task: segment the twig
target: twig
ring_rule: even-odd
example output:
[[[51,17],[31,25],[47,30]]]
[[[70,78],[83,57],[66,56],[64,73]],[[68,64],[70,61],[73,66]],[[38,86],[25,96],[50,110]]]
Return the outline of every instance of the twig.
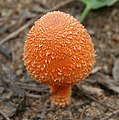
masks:
[[[22,110],[26,107],[27,103],[26,105],[27,101],[27,98],[26,93],[22,98],[21,100],[20,98],[20,101],[18,105],[16,107],[16,113],[20,113],[18,112]]]
[[[115,108],[108,106],[105,104],[101,102],[95,98],[86,94],[85,95],[87,98],[88,96],[88,99],[92,100],[105,107],[109,109],[110,110],[115,110]]]
[[[0,114],[7,120],[11,120],[10,119],[4,112],[0,110]]]
[[[17,85],[21,86],[20,87],[20,88],[32,91],[41,92],[45,92],[49,89],[45,87],[43,88],[42,88],[36,85],[32,84],[28,84],[17,82]]]
[[[114,115],[115,115],[119,114],[119,109],[118,109],[114,111],[109,114],[103,118],[99,120],[109,120],[109,118],[110,118]]]
[[[81,85],[81,87],[85,93],[88,93],[88,95],[95,96],[95,97],[99,97],[104,95],[104,91],[103,90],[99,88],[86,85]]]
[[[6,37],[4,39],[0,40],[0,45],[4,44],[4,43],[13,38],[14,38],[21,32],[27,28],[34,23],[34,21],[40,17],[42,14],[40,14],[40,16],[36,16],[36,18],[29,21],[24,25],[21,27],[16,31],[10,34]],[[57,10],[62,7],[70,3],[71,2],[76,1],[74,0],[66,0],[68,1],[64,1],[58,4],[52,8],[48,9],[49,10],[45,10],[41,13],[44,13],[52,11]]]
[[[37,95],[28,93],[26,93],[26,96],[32,98],[42,98],[42,96],[41,95]]]
[[[13,28],[16,24],[16,22],[12,22],[10,25],[6,25],[1,28],[0,33],[1,34],[5,33],[7,30]]]
[[[0,40],[0,46],[6,42],[7,41],[15,37],[21,32],[30,26],[34,21],[35,20],[31,20],[29,21],[24,25],[21,27],[16,31],[10,34],[6,37],[4,39]]]
[[[20,88],[26,89],[30,91],[41,92],[48,92],[48,88],[44,89],[45,88],[41,89],[43,88],[39,88],[35,85],[31,85],[23,84],[24,83],[20,84],[18,81],[17,84],[18,86],[19,84]],[[25,91],[25,95],[28,97],[33,98],[37,98],[45,100],[47,98],[48,98],[57,93],[61,86],[59,86],[56,91],[52,93],[48,93],[42,96],[42,95],[33,94]]]
[[[67,0],[63,1],[53,7],[47,11],[47,10],[44,12],[48,12],[52,11],[57,10],[62,7],[65,6],[70,3],[76,1],[74,0],[68,0],[66,1]]]
[[[86,110],[86,108],[84,108],[80,115],[80,120],[83,120],[83,116]]]
[[[89,95],[87,95],[89,94],[85,92],[81,86],[80,85],[80,89],[78,85],[75,86],[80,90],[80,92],[84,95],[89,99],[92,100],[101,105],[107,108],[112,111],[113,110],[117,110],[115,108],[105,105],[107,104],[102,103],[94,97]]]
[[[110,90],[111,90],[116,93],[119,93],[119,87],[115,85],[114,84],[109,76],[105,76],[104,74],[98,72],[94,74],[90,77],[94,80],[96,80],[94,81],[101,85],[105,87]]]
[[[65,6],[70,3],[76,1],[74,0],[66,0],[64,1],[63,1],[57,4],[51,8],[47,9],[41,8],[35,8],[35,12],[42,13],[44,13],[52,11],[57,10],[62,7]],[[47,8],[48,8],[48,7],[47,6]],[[34,10],[33,9],[33,11],[34,11]]]

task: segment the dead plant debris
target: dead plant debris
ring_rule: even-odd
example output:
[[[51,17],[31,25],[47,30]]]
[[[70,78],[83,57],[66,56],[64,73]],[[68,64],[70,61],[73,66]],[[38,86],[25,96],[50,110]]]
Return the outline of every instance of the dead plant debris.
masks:
[[[96,59],[96,64],[90,76],[86,80],[81,82],[73,87],[72,98],[72,104],[64,108],[57,108],[50,103],[49,99],[48,99],[50,95],[48,86],[42,85],[33,81],[30,77],[26,71],[24,67],[22,58],[24,42],[27,34],[30,27],[34,22],[38,18],[45,13],[49,11],[60,10],[67,13],[71,14],[79,20],[81,11],[83,11],[84,6],[79,1],[75,0],[27,0],[5,0],[1,0],[0,3],[0,60],[0,120],[80,120],[119,120],[119,46],[118,42],[119,34],[119,23],[118,25],[119,17],[119,5],[118,3],[111,7],[102,9],[96,11],[92,11],[84,23],[85,26],[91,35],[95,46],[97,56]]]

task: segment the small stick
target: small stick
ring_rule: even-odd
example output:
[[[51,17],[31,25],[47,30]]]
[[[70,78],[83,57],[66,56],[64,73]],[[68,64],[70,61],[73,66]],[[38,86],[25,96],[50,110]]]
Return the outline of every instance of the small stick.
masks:
[[[7,41],[15,37],[21,32],[30,26],[34,21],[35,20],[30,20],[30,21],[26,23],[26,24],[21,27],[16,31],[10,34],[6,37],[4,39],[0,40],[0,46],[6,42]]]
[[[26,91],[26,96],[32,98],[44,98],[40,95],[37,95],[28,93]]]
[[[11,120],[10,119],[4,112],[0,110],[0,114],[7,120]]]
[[[20,88],[32,91],[41,92],[47,92],[48,88],[44,87],[45,88],[41,88],[38,86],[33,84],[31,85],[23,83],[17,82],[17,85],[21,87]]]
[[[0,40],[0,45],[4,44],[4,43],[13,38],[14,38],[21,32],[27,28],[34,23],[34,21],[40,17],[41,16],[37,16],[36,18],[29,21],[24,25],[21,27],[16,31],[10,34],[6,37],[4,39]],[[66,0],[68,1],[64,1],[58,4],[52,8],[48,9],[49,10],[45,10],[41,13],[44,13],[56,10],[66,5],[66,4],[70,4],[68,3],[75,1],[73,0]]]
[[[80,120],[83,120],[83,116],[86,110],[86,109],[85,107],[81,113],[80,118]]]
[[[113,110],[117,109],[112,107],[105,105],[107,104],[102,103],[95,98],[86,94],[85,95],[87,98],[88,96],[88,99],[92,100],[105,107],[112,111]]]
[[[107,108],[112,111],[113,110],[117,110],[115,108],[108,106],[103,103],[102,103],[94,97],[89,95],[85,92],[81,86],[80,85],[80,89],[78,85],[75,86],[80,90],[80,92],[84,95],[89,99],[92,100],[101,105]]]
[[[109,120],[109,118],[110,118],[114,115],[115,115],[119,114],[119,109],[118,109],[114,111],[109,114],[103,118],[99,120]]]
[[[44,12],[48,12],[52,11],[57,10],[62,7],[70,3],[76,1],[74,0],[66,0],[68,1],[63,1],[53,7],[47,11],[47,10]]]

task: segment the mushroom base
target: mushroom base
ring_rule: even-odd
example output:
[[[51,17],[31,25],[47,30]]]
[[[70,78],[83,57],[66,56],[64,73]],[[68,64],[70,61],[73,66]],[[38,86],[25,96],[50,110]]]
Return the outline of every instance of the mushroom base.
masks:
[[[52,103],[60,107],[65,107],[65,106],[70,104],[71,100],[71,86],[50,86],[50,90],[52,95],[51,96],[50,98]]]

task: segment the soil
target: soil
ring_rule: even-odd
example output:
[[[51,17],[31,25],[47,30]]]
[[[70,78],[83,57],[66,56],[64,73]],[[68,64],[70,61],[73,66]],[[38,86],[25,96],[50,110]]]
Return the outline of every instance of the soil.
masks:
[[[119,91],[119,62],[117,62],[119,59],[119,3],[116,3],[115,5],[90,12],[83,24],[86,28],[91,36],[93,42],[94,42],[96,53],[96,63],[93,71],[91,75],[85,80],[79,84],[85,85],[104,91],[98,96],[94,96],[96,100],[90,98],[85,95],[82,95],[80,90],[73,87],[72,98],[72,104],[64,108],[59,108],[52,105],[49,100],[49,87],[35,82],[28,74],[24,66],[22,58],[23,58],[23,51],[24,43],[27,34],[33,23],[31,24],[16,35],[15,36],[14,32],[19,30],[22,26],[26,24],[31,20],[35,18],[44,14],[44,11],[50,9],[64,1],[62,0],[19,0],[0,0],[0,42],[4,40],[4,38],[8,37],[6,41],[0,45],[0,120],[62,120],[119,120],[119,112],[115,113],[119,108],[119,93],[115,91]],[[56,9],[70,14],[79,20],[81,13],[84,8],[84,5],[78,1],[74,1]],[[112,86],[104,85],[100,84],[92,79],[92,75],[96,76],[97,73],[103,74],[104,78],[108,78],[107,82],[112,81],[109,84],[113,83],[113,88]],[[12,37],[8,36],[13,33]]]

